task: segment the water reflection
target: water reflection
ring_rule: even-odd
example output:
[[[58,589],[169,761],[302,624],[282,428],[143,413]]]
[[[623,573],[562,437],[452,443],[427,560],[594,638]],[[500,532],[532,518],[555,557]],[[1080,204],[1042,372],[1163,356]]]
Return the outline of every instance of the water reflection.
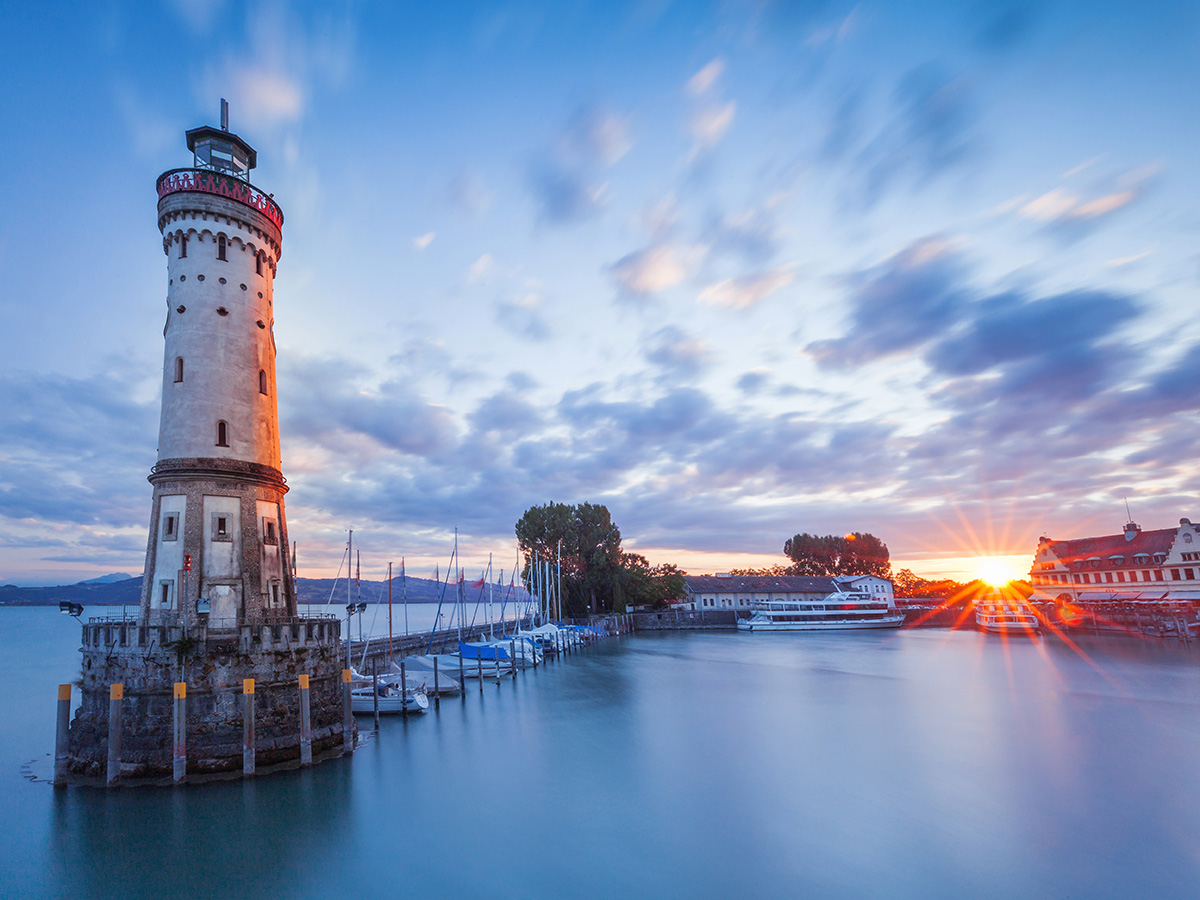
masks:
[[[613,641],[497,685],[468,681],[466,691],[419,718],[388,718],[351,760],[249,782],[176,790],[56,791],[14,780],[4,790],[15,821],[0,857],[0,895],[148,898],[179,895],[316,897],[372,895],[547,897],[677,896],[706,897],[1062,897],[1188,896],[1200,872],[1195,839],[1200,820],[1200,655],[1167,643],[1082,636],[1077,650],[1051,636],[1021,639],[931,629],[897,633],[808,635],[648,634]],[[30,736],[8,734],[11,756],[29,753]],[[13,721],[38,720],[37,711],[14,709]]]

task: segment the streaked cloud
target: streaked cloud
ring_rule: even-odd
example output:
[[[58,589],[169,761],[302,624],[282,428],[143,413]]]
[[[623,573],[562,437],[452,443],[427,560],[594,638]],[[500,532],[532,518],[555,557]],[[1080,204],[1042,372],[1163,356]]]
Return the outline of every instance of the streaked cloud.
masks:
[[[756,305],[769,295],[791,283],[795,276],[795,269],[789,265],[767,271],[725,279],[705,287],[700,293],[698,298],[701,303],[733,309],[747,309]]]

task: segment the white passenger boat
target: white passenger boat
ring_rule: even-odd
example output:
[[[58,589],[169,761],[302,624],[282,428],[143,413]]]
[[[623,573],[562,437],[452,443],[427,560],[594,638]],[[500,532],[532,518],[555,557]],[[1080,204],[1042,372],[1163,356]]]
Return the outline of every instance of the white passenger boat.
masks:
[[[905,616],[885,599],[864,592],[848,591],[837,591],[819,600],[752,600],[751,605],[752,616],[748,619],[738,619],[737,626],[740,631],[809,631],[896,628],[904,624]]]
[[[1029,635],[1036,634],[1040,629],[1040,620],[1032,607],[1020,597],[1002,595],[993,593],[976,601],[975,613],[976,625],[982,631],[994,633]]]
[[[378,687],[378,709],[381,714],[414,713],[423,713],[428,707],[428,698],[424,692],[415,690],[403,691],[398,684],[381,682]],[[376,699],[370,684],[362,687],[356,687],[351,690],[351,712],[361,714],[374,714]]]

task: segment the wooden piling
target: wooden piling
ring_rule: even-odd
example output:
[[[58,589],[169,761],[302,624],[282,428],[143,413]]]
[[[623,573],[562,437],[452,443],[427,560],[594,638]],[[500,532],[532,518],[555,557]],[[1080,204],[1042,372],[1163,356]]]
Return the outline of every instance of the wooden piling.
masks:
[[[248,777],[255,775],[256,746],[255,723],[255,682],[253,678],[245,678],[243,682],[243,775]]]
[[[123,683],[115,683],[110,685],[108,746],[106,780],[107,786],[112,787],[119,784],[120,774],[121,742],[122,731],[121,720],[123,693]]]
[[[68,777],[69,747],[68,739],[69,733],[72,688],[70,684],[59,684],[58,689],[58,696],[57,705],[54,774],[54,786],[65,786]]]
[[[186,745],[186,682],[175,682],[174,687],[173,755],[173,779],[175,784],[183,784],[186,779],[187,758]]]
[[[353,722],[351,699],[351,690],[352,672],[350,668],[345,668],[342,672],[343,728],[343,749],[345,753],[352,753],[354,749]]]
[[[309,674],[299,674],[300,713],[300,759],[302,767],[312,765],[312,740],[310,710],[309,683]]]
[[[435,706],[435,709],[440,709],[440,690],[439,677],[438,658],[435,656],[433,660],[433,669],[435,696],[434,702]]]
[[[402,658],[400,665],[402,688],[402,715],[406,718],[408,714],[407,699],[407,691],[406,664]]]
[[[510,640],[510,667],[515,681],[517,661],[516,656],[516,644],[515,640]]]
[[[459,681],[460,685],[460,695],[463,703],[467,702],[466,701],[464,665],[460,646],[459,661],[459,673],[460,677]]]
[[[377,666],[377,662],[373,657],[372,662],[372,680],[373,702],[374,730],[378,733],[380,722]]]
[[[480,693],[484,692],[483,691],[482,668],[482,658],[477,655],[477,676],[479,684]],[[461,657],[461,649],[460,651],[460,659]]]

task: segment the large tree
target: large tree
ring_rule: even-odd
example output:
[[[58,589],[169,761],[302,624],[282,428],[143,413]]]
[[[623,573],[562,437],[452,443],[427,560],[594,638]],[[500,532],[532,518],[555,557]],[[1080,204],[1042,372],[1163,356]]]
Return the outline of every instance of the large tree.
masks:
[[[561,559],[564,613],[575,615],[612,608],[615,577],[620,568],[621,552],[621,534],[605,506],[587,503],[574,506],[554,502],[529,508],[516,524],[516,535],[520,549],[525,557],[524,577],[528,580],[534,556],[557,563]]]
[[[643,555],[622,552],[620,531],[605,506],[588,503],[574,505],[549,503],[529,508],[516,524],[516,536],[525,560],[524,578],[528,581],[534,556],[557,565],[561,554],[562,608],[566,615],[578,615],[607,611],[624,612],[628,606],[649,605],[660,606],[684,594],[683,573],[673,565],[650,566]]]
[[[856,532],[851,534],[818,536],[806,533],[798,534],[784,542],[784,552],[791,560],[790,575],[825,576],[876,575],[887,579],[891,571],[888,548],[881,540],[872,534]]]

